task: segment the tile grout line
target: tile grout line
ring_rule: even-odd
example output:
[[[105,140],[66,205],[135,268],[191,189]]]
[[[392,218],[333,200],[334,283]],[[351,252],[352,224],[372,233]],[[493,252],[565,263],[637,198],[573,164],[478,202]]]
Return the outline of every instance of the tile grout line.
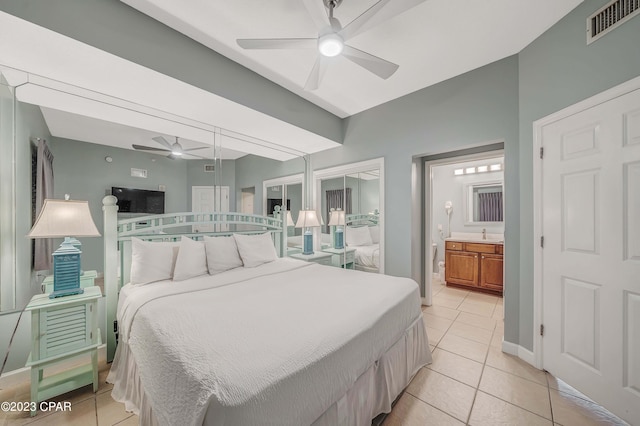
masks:
[[[490,345],[488,345],[487,351],[485,354],[484,360],[482,364],[481,374],[474,392],[474,396],[472,402],[466,421],[466,425],[469,425],[470,420],[476,400],[479,389],[480,383],[481,383],[489,353]],[[496,331],[496,327],[494,325],[494,329],[492,333],[491,340],[492,340],[494,335]]]
[[[549,399],[550,410],[551,414],[551,418],[552,424],[555,424],[553,409],[553,405],[551,399],[550,385],[549,382],[548,374],[545,370],[545,377],[547,384],[547,388]]]
[[[407,393],[421,402],[447,415],[447,416],[457,420],[461,420],[449,413],[435,406],[415,395],[411,393],[407,390],[406,393]]]

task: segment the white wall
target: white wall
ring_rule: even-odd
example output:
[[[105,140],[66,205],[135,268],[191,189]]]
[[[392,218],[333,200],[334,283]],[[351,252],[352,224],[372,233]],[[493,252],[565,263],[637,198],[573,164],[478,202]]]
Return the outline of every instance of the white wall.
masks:
[[[500,163],[504,163],[504,156],[493,160],[488,159],[441,165],[432,167],[433,190],[432,199],[432,233],[434,241],[438,246],[436,263],[444,258],[444,239],[440,237],[437,224],[442,224],[443,229],[442,234],[446,239],[448,228],[448,219],[444,206],[446,201],[451,201],[453,206],[451,217],[451,232],[466,232],[481,233],[483,228],[489,233],[504,233],[504,222],[499,224],[465,224],[465,185],[491,181],[504,181],[504,171],[479,173],[468,175],[454,176],[455,169]]]

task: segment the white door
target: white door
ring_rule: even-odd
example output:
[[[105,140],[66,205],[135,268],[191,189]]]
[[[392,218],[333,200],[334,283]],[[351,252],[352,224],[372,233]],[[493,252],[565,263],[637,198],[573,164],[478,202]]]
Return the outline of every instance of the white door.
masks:
[[[544,236],[542,286],[544,336],[543,341],[543,367],[632,424],[640,424],[640,89],[542,127],[542,142],[544,150],[542,165],[543,216],[542,220]]]
[[[216,212],[229,212],[229,187],[223,186],[192,186],[192,212],[205,212],[209,213]],[[228,225],[224,225],[218,229],[214,229],[213,225],[194,225],[191,232],[205,232],[224,231],[228,230]],[[202,216],[199,220],[205,220]]]
[[[245,191],[241,192],[241,213],[250,214],[254,214],[254,193],[250,192],[246,192]]]

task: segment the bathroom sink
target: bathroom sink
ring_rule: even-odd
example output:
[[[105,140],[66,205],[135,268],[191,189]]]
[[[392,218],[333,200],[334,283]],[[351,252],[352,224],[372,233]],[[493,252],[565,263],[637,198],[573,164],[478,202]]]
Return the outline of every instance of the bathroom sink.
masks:
[[[486,239],[483,239],[482,233],[472,233],[456,232],[452,232],[451,237],[446,239],[446,241],[457,241],[478,243],[499,244],[504,244],[504,238],[503,234],[496,234],[486,233]]]

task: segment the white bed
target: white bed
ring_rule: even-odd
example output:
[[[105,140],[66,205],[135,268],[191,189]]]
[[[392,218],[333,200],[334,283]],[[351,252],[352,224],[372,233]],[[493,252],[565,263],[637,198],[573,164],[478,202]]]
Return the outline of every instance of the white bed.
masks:
[[[377,414],[390,411],[392,402],[402,391],[419,368],[432,361],[422,317],[418,287],[412,280],[324,266],[284,258],[252,268],[241,267],[212,276],[205,275],[178,282],[167,280],[144,285],[122,287],[117,310],[120,340],[108,379],[114,385],[113,398],[126,404],[126,409],[139,414],[141,424],[272,425],[369,425]]]
[[[365,246],[349,246],[355,249],[355,257],[356,267],[359,267],[375,269],[377,271],[379,268],[379,244],[373,244]]]

